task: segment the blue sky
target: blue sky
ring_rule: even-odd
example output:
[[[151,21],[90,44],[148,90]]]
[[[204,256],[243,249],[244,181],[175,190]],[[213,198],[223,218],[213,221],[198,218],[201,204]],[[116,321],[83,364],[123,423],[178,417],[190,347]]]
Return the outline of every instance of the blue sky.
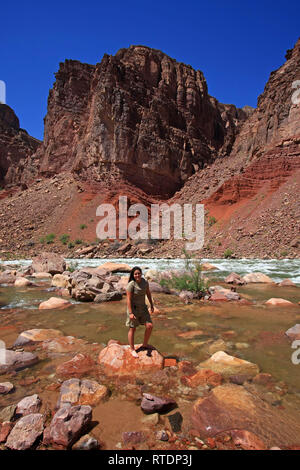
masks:
[[[300,1],[284,1],[254,0],[234,1],[159,0],[146,1],[126,0],[102,1],[84,0],[42,2],[17,0],[8,2],[1,2],[0,11],[1,22],[0,35],[0,80],[6,81],[7,93],[6,102],[14,109],[20,120],[20,125],[37,138],[43,139],[43,118],[46,114],[48,93],[55,80],[54,74],[58,69],[59,63],[67,58],[93,64],[101,61],[104,53],[114,54],[121,48],[136,44],[140,44],[159,49],[176,59],[203,71],[208,84],[209,93],[224,103],[232,103],[240,107],[248,104],[256,107],[257,97],[262,92],[271,72],[283,64],[286,50],[292,48],[300,35],[299,21]]]

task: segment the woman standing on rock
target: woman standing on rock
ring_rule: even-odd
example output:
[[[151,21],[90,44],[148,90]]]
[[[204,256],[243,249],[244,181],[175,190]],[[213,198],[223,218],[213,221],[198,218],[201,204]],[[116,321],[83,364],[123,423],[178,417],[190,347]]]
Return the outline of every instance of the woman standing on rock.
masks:
[[[150,303],[151,313],[154,311],[153,303],[148,281],[142,277],[142,270],[137,265],[131,270],[127,287],[126,286],[127,296],[127,320],[125,325],[129,327],[128,338],[132,356],[138,359],[138,355],[134,347],[134,336],[137,325],[145,325],[144,341],[142,347],[149,348],[148,343],[153,327],[151,318],[145,302],[145,296],[146,294]]]

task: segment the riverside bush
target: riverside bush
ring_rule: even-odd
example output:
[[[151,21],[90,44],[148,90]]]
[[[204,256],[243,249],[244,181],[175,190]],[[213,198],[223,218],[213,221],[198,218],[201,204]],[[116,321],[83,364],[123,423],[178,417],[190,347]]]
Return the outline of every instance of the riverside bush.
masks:
[[[180,291],[185,290],[191,291],[196,294],[196,297],[201,298],[206,294],[207,290],[207,283],[203,280],[202,275],[202,270],[201,263],[199,259],[193,259],[192,256],[187,253],[186,250],[182,250],[185,256],[185,274],[178,274],[172,273],[171,279],[160,279],[160,285],[175,289]]]

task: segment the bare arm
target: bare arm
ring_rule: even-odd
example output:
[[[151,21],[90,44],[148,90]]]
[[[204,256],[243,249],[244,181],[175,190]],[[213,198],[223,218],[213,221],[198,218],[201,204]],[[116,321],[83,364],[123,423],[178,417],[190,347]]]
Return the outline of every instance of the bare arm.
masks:
[[[133,293],[128,291],[127,292],[127,305],[129,313],[129,315],[131,319],[136,318],[132,311],[132,301]]]
[[[146,294],[150,304],[151,310],[152,313],[154,310],[153,302],[151,294],[149,287],[149,285],[147,285]]]

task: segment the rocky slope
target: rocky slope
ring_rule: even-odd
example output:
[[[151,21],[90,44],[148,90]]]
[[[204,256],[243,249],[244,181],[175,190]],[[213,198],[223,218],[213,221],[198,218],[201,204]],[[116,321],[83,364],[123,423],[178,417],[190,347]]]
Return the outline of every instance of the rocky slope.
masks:
[[[271,75],[255,111],[246,107],[240,110],[231,105],[224,105],[208,95],[206,83],[202,73],[172,59],[161,52],[142,46],[134,46],[121,50],[114,56],[104,56],[100,64],[95,66],[72,61],[61,63],[54,86],[49,95],[44,141],[34,154],[28,157],[21,178],[18,165],[10,169],[11,181],[22,181],[30,187],[0,202],[0,216],[4,217],[0,230],[2,252],[20,250],[32,255],[44,247],[39,240],[54,231],[56,237],[51,249],[65,253],[66,248],[59,240],[59,235],[68,234],[70,240],[95,244],[90,256],[117,255],[124,252],[129,257],[139,252],[134,243],[124,249],[117,243],[103,243],[96,247],[96,209],[100,203],[111,202],[118,212],[118,195],[127,195],[129,204],[140,201],[149,206],[155,202],[204,203],[206,212],[205,249],[196,254],[202,256],[222,256],[227,249],[237,256],[299,257],[298,237],[300,169],[299,156],[300,135],[299,104],[292,104],[292,83],[300,77],[300,40],[288,53],[286,63]],[[184,241],[173,240],[144,245],[144,254],[148,256],[181,256]],[[24,237],[24,225],[29,234]],[[75,246],[68,254],[74,254]]]
[[[29,156],[35,153],[40,143],[38,140],[28,135],[28,134],[25,130],[20,128],[19,121],[13,110],[7,105],[0,103],[0,184],[2,187],[22,183],[28,176],[31,170],[30,166],[27,164]]]

